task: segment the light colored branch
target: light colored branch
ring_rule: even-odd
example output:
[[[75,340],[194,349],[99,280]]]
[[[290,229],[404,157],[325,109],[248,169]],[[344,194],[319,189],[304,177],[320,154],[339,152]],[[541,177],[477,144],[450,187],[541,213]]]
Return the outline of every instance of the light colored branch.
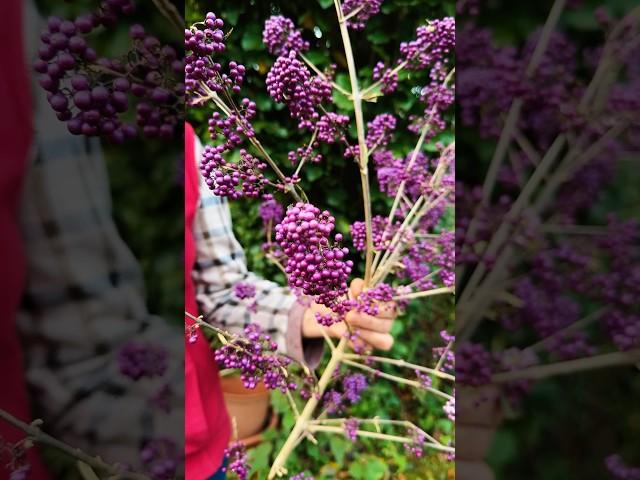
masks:
[[[402,359],[398,359],[376,356],[368,356],[357,354],[345,353],[344,358],[348,360],[359,361],[363,361],[368,360],[388,364],[419,371],[436,376],[445,380],[456,381],[454,376],[441,371],[437,369],[433,369],[419,365],[410,363]]]
[[[308,421],[311,417],[321,398],[335,371],[339,366],[342,356],[347,345],[347,338],[342,338],[333,352],[328,364],[318,381],[317,392],[311,395],[290,433],[288,437],[274,461],[269,472],[268,479],[271,480],[277,476],[283,476],[286,472],[284,466],[288,457],[299,442],[299,438],[304,435]]]
[[[401,443],[413,443],[413,439],[409,437],[398,436],[362,430],[357,430],[357,436]],[[308,429],[313,432],[320,432],[345,435],[345,431],[342,427],[338,427],[318,425],[309,425]],[[445,446],[438,443],[426,443],[422,446],[448,453],[452,453],[456,450],[452,447]]]
[[[340,0],[334,0],[341,35],[348,69],[351,86],[351,98],[353,103],[359,149],[359,166],[364,207],[364,212],[366,231],[365,269],[364,282],[365,286],[369,286],[372,274],[372,265],[374,249],[373,246],[372,215],[370,194],[368,160],[368,152],[365,137],[365,128],[362,107],[362,99],[359,87],[356,67],[348,29],[346,24]]]
[[[161,13],[164,17],[165,16],[176,30],[182,34],[184,33],[185,25],[185,21],[175,6],[168,0],[152,0],[156,7]]]
[[[610,309],[606,307],[604,307],[597,310],[577,321],[560,330],[530,346],[525,349],[527,351],[538,352],[545,348],[557,338],[568,333],[584,328],[600,318]]]
[[[630,366],[640,363],[640,349],[597,355],[589,357],[544,365],[540,365],[512,371],[494,374],[492,377],[492,383],[506,383],[518,380],[538,380],[554,376],[570,374],[586,371],[617,366]]]
[[[415,380],[411,380],[394,375],[389,374],[381,371],[360,363],[345,359],[342,363],[368,372],[373,374],[377,377],[384,378],[391,381],[427,391],[448,400],[453,400],[452,396],[434,388],[426,386]]]
[[[396,296],[393,297],[393,300],[406,300],[431,296],[449,293],[454,293],[455,287],[442,287],[434,289],[410,293]]]
[[[28,438],[37,443],[50,446],[98,470],[121,479],[130,480],[151,480],[148,476],[138,473],[127,471],[121,466],[112,465],[107,463],[98,456],[92,456],[85,453],[79,449],[71,446],[41,431],[38,425],[43,422],[38,421],[28,424],[20,420],[4,410],[0,409],[0,418],[22,431],[26,434]]]
[[[328,81],[328,77],[307,57],[301,52],[298,52],[298,54],[305,63],[324,81]],[[351,94],[335,82],[331,81],[331,86],[341,93],[351,99]]]

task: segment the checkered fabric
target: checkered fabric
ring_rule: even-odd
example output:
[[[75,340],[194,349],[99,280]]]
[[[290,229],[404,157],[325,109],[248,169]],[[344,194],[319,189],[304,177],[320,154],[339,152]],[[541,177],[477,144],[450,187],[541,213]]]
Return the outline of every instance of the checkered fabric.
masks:
[[[271,281],[263,279],[248,271],[243,250],[233,233],[231,216],[227,200],[213,195],[202,178],[200,185],[200,200],[194,221],[194,234],[196,243],[197,257],[193,278],[196,289],[196,297],[200,310],[206,321],[211,322],[231,331],[236,331],[251,323],[256,323],[269,333],[278,344],[281,351],[300,357],[300,353],[288,347],[286,339],[290,323],[295,323],[299,330],[301,318],[289,318],[293,308],[297,306],[296,298],[289,289]],[[240,300],[234,295],[234,285],[240,282],[252,284],[256,289],[256,298]],[[200,158],[202,147],[201,143],[196,141],[196,160]],[[293,313],[295,317],[302,317],[302,308],[296,308]],[[249,308],[254,300],[256,304],[254,313]]]

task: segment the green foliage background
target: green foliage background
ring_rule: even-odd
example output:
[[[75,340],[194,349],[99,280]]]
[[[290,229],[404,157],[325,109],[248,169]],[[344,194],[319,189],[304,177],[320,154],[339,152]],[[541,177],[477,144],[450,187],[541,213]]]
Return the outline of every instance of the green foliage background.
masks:
[[[291,18],[303,31],[303,37],[312,43],[308,57],[321,69],[334,62],[338,68],[337,82],[349,90],[346,64],[332,0],[302,2],[278,1],[269,2],[253,1],[222,2],[216,1],[188,0],[186,14],[188,25],[201,20],[208,10],[225,19],[225,31],[232,29],[224,57],[244,64],[248,71],[241,95],[249,97],[257,103],[258,114],[253,124],[262,143],[287,173],[293,171],[287,159],[287,152],[307,143],[311,133],[297,131],[297,124],[282,105],[276,105],[266,93],[265,77],[275,58],[268,53],[261,39],[264,22],[270,15],[281,14]],[[292,474],[306,470],[318,479],[445,479],[453,475],[451,464],[444,462],[441,456],[428,454],[420,461],[413,460],[399,444],[364,441],[355,445],[340,436],[320,436],[318,446],[304,441],[290,458],[287,467]],[[454,14],[454,1],[386,0],[383,5],[381,14],[371,19],[364,31],[351,34],[361,85],[372,84],[371,71],[376,62],[381,60],[390,65],[397,58],[400,41],[414,39],[416,26],[428,20]],[[323,146],[324,159],[320,164],[304,166],[302,173],[302,185],[311,202],[332,212],[336,217],[337,230],[349,237],[349,224],[363,217],[359,174],[354,161],[343,158],[341,148]],[[446,438],[453,433],[451,423],[442,419],[442,401],[379,379],[373,383],[352,413],[362,417],[398,418],[411,420],[428,430],[437,429]],[[431,365],[431,346],[440,345],[439,331],[453,325],[453,303],[448,298],[415,302],[395,326],[396,343],[389,356]],[[419,113],[417,85],[425,85],[426,75],[413,73],[402,78],[397,92],[374,103],[364,104],[365,122],[380,113],[391,112],[399,118],[398,136],[391,147],[397,155],[406,155],[415,145],[416,137],[406,130],[408,115]],[[243,200],[231,203],[235,233],[246,251],[249,268],[265,277],[284,283],[285,279],[264,257],[260,249],[264,236],[258,212],[259,201]],[[250,452],[255,478],[266,478],[270,462],[284,440],[294,420],[284,398],[274,393],[273,404],[281,416],[280,427],[267,433],[268,440]],[[374,213],[387,214],[392,201],[378,192],[373,169],[371,177]],[[188,116],[203,139],[207,138],[206,121],[212,110],[189,110]],[[333,97],[340,112],[353,115],[351,103],[337,92]],[[452,127],[434,140],[449,143],[453,138]],[[363,262],[360,257],[354,257],[356,273],[363,275]],[[449,211],[444,227],[453,228],[453,211]],[[426,148],[435,150],[433,142]],[[350,138],[356,138],[354,127]]]

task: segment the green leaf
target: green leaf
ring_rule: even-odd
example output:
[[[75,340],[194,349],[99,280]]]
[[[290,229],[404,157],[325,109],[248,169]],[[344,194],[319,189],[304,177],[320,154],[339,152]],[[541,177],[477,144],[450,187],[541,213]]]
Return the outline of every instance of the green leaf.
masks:
[[[336,436],[332,440],[330,444],[331,451],[334,458],[337,463],[341,466],[343,465],[346,452],[352,444],[344,438]]]
[[[306,178],[311,182],[312,182],[320,178],[323,174],[323,169],[321,166],[314,164],[307,164],[302,167],[306,174]]]
[[[372,32],[367,35],[367,39],[373,44],[378,45],[386,43],[390,40],[390,36],[388,31],[381,30],[377,30]]]
[[[332,6],[333,6],[334,2],[333,0],[318,0],[318,2],[323,9],[326,9]]]
[[[264,442],[254,448],[249,450],[249,465],[251,465],[250,477],[262,471],[267,471],[270,465],[270,455],[273,449],[273,444],[270,442]]]
[[[261,32],[258,25],[253,24],[248,26],[244,30],[241,42],[242,49],[248,51],[255,50],[259,50],[265,47],[263,46],[261,35]]]
[[[379,458],[370,456],[366,456],[361,458],[359,462],[351,465],[349,469],[349,472],[355,480],[381,480],[388,471],[388,466]]]

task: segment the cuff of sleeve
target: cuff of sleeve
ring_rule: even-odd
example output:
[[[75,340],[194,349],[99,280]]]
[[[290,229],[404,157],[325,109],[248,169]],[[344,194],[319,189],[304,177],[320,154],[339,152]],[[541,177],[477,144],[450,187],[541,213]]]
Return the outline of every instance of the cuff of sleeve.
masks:
[[[306,364],[309,368],[314,369],[318,366],[322,357],[324,350],[324,339],[320,338],[316,339],[302,339],[302,327],[303,319],[306,308],[296,301],[291,308],[289,312],[286,336],[286,344],[287,354],[295,361]]]

